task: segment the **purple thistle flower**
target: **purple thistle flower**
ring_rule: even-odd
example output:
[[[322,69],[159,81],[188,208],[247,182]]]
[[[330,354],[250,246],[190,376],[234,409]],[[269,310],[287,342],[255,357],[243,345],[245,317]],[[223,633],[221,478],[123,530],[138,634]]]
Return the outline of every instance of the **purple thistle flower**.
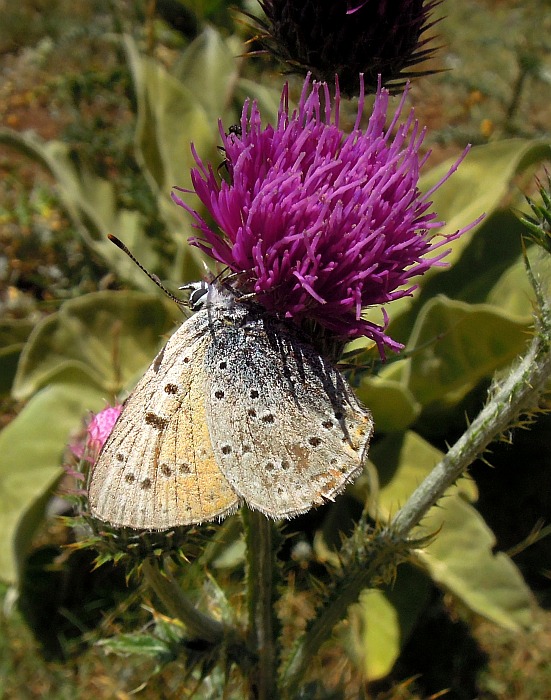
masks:
[[[416,286],[409,281],[441,262],[449,251],[446,245],[475,224],[435,241],[434,231],[443,225],[430,210],[432,193],[451,175],[465,154],[433,189],[423,195],[418,189],[419,173],[429,154],[421,157],[419,152],[425,133],[414,119],[413,109],[404,123],[398,124],[405,103],[406,91],[389,126],[385,128],[389,94],[380,85],[366,130],[359,129],[364,105],[363,77],[356,123],[348,136],[339,127],[340,94],[337,83],[333,109],[327,83],[312,82],[307,76],[297,110],[289,113],[287,84],[284,88],[276,126],[263,127],[256,102],[245,101],[239,129],[226,134],[219,124],[231,182],[219,181],[213,166],[204,164],[193,148],[198,168],[191,170],[194,189],[220,229],[214,231],[199,213],[173,194],[174,201],[192,214],[201,235],[190,239],[190,243],[241,276],[245,290],[256,294],[256,300],[272,313],[300,323],[310,318],[344,341],[365,335],[375,341],[383,357],[385,345],[395,351],[402,347],[384,333],[388,320],[384,311],[382,327],[362,318],[363,309],[411,295]]]

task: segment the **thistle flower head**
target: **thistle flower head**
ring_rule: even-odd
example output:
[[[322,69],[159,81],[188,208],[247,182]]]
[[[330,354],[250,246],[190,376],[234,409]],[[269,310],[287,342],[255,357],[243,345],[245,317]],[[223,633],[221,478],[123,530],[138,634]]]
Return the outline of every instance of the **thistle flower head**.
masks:
[[[220,181],[212,165],[205,165],[194,150],[197,166],[191,171],[194,190],[217,224],[213,229],[199,213],[173,193],[174,200],[192,214],[200,234],[189,241],[239,275],[247,292],[254,292],[257,301],[273,313],[297,322],[313,320],[343,341],[364,335],[375,340],[382,355],[385,345],[395,350],[402,347],[385,334],[386,314],[382,327],[364,319],[361,310],[410,295],[415,287],[409,280],[438,264],[447,253],[446,244],[471,226],[450,236],[434,238],[434,231],[443,225],[431,210],[430,194],[449,177],[451,171],[430,192],[422,194],[418,188],[419,172],[426,159],[419,152],[424,136],[411,111],[404,123],[398,124],[406,96],[406,92],[389,126],[385,127],[389,96],[388,91],[379,87],[367,128],[359,128],[364,105],[363,82],[355,126],[349,135],[339,128],[339,88],[332,104],[328,85],[306,79],[297,110],[289,111],[287,85],[283,91],[276,125],[262,126],[258,104],[245,101],[239,129],[233,129],[227,135],[220,125],[230,182]]]
[[[290,71],[303,73],[310,70],[316,79],[332,82],[338,73],[343,94],[351,95],[357,90],[357,75],[364,71],[367,91],[375,91],[381,74],[383,84],[399,91],[407,79],[415,75],[410,68],[434,54],[428,46],[433,37],[421,38],[434,23],[429,17],[441,0],[327,0],[260,0],[265,15],[265,19],[253,19],[260,30],[259,38],[266,50],[285,63]]]

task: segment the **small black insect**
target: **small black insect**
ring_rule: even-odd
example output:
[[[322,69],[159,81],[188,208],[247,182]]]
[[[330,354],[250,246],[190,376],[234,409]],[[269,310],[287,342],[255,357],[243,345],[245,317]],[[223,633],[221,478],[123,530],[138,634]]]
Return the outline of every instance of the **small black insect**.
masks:
[[[239,137],[243,136],[242,135],[242,128],[240,124],[234,124],[229,127],[228,131],[228,135],[233,134]]]
[[[242,128],[240,124],[232,124],[228,129],[227,136],[233,135],[239,139],[242,135]],[[218,176],[222,168],[224,168],[231,178],[231,173],[228,166],[229,162],[226,157],[220,164],[217,169]],[[225,154],[225,147],[218,146],[219,150]]]

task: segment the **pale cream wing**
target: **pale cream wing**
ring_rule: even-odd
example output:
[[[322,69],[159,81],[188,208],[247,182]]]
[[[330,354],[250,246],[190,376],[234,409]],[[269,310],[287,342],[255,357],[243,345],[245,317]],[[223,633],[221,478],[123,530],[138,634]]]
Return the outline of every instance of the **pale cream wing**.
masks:
[[[152,530],[166,530],[177,526],[188,525],[221,518],[230,513],[238,506],[238,498],[219,468],[212,450],[205,413],[205,352],[211,340],[208,330],[208,317],[205,311],[200,311],[182,324],[156,358],[125,403],[123,410],[91,473],[89,484],[89,502],[92,516],[113,526]]]
[[[341,373],[282,324],[265,317],[257,321],[239,326],[229,325],[217,334],[205,355],[207,382],[207,415],[214,452],[222,471],[234,489],[250,506],[275,519],[297,515],[336,496],[347,484],[361,473],[373,427],[371,415],[358,401]]]

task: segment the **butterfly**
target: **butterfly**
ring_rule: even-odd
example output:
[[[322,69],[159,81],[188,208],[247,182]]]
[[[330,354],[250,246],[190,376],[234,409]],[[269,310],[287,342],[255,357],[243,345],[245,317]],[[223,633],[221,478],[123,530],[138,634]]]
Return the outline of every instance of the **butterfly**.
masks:
[[[219,282],[193,284],[189,302],[193,315],[182,323],[159,353],[125,403],[122,411],[89,476],[88,493],[91,516],[113,526],[158,531],[225,518],[243,504],[274,519],[290,518],[332,499],[361,473],[374,427],[370,412],[358,400],[341,372],[300,335],[299,329],[279,319],[254,302],[241,298],[232,287]]]

